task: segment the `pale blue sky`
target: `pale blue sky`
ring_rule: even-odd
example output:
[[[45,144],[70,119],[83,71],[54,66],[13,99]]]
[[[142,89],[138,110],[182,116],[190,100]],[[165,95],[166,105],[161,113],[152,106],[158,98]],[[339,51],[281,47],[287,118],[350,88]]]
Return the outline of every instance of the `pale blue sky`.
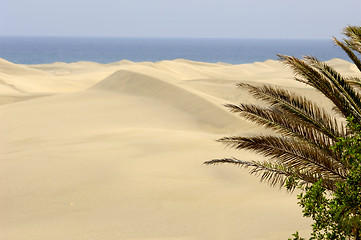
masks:
[[[342,28],[349,24],[354,25],[361,25],[361,0],[207,0],[0,0],[0,35],[47,36],[108,36],[131,37],[170,37],[235,38],[303,38],[329,39],[333,35],[339,37]]]

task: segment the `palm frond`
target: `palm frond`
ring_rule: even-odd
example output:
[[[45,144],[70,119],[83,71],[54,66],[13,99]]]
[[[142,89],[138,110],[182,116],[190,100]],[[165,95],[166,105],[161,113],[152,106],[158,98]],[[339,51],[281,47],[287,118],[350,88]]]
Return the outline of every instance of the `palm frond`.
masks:
[[[316,69],[331,82],[333,86],[335,86],[337,92],[338,92],[348,101],[356,113],[353,115],[359,115],[358,119],[361,119],[361,98],[360,96],[355,90],[352,86],[347,80],[347,78],[345,78],[334,69],[328,65],[323,62],[321,62],[317,59],[313,57],[306,57],[306,60]]]
[[[354,76],[352,77],[348,77],[347,80],[348,83],[356,88],[359,88],[357,89],[361,90],[361,78]]]
[[[239,114],[243,118],[251,121],[261,126],[271,129],[284,136],[294,137],[300,140],[309,143],[322,150],[327,154],[331,156],[335,156],[334,152],[330,150],[330,146],[334,144],[335,141],[316,129],[303,124],[301,121],[282,109],[276,108],[266,108],[258,106],[251,104],[241,104],[237,105],[229,104],[224,105],[231,110],[231,112]]]
[[[356,52],[361,53],[361,27],[359,26],[347,26],[344,30],[343,34],[345,35],[350,39],[344,39],[344,42],[346,42],[347,46],[353,50],[358,51]]]
[[[343,50],[349,57],[354,63],[359,70],[361,71],[361,61],[359,59],[353,52],[350,48],[350,47],[343,43],[335,38],[333,38],[333,40],[335,43],[337,45],[343,49]],[[351,43],[347,44],[349,45]]]
[[[268,102],[271,106],[275,106],[286,111],[291,114],[300,122],[307,124],[310,128],[314,128],[321,132],[327,136],[332,139],[336,139],[340,137],[344,136],[344,133],[340,127],[339,127],[336,119],[331,117],[325,110],[319,107],[312,102],[308,100],[304,97],[299,96],[286,90],[275,87],[268,86],[264,85],[259,87],[243,83],[239,83],[238,86],[242,88],[247,89],[252,95],[258,99]]]
[[[303,169],[312,172],[322,173],[322,175],[326,175],[336,179],[344,179],[344,174],[347,170],[343,164],[335,159],[331,158],[312,146],[298,141],[291,138],[278,137],[274,136],[257,136],[253,137],[226,137],[216,140],[236,149],[241,149],[250,150],[269,158],[278,163],[281,163],[291,169]]]
[[[284,64],[292,69],[295,75],[295,79],[303,83],[305,83],[313,87],[318,90],[322,93],[329,91],[333,88],[332,87],[328,82],[329,81],[321,81],[322,75],[303,60],[292,56],[280,55],[278,55],[279,58]]]
[[[323,95],[332,101],[344,118],[351,116],[354,116],[361,123],[361,116],[359,112],[355,109],[356,105],[347,97],[343,95],[346,92],[340,92],[337,85],[333,82],[326,76],[313,66],[307,60],[301,60],[295,57],[279,55],[280,59],[288,66],[289,66],[294,70],[295,74],[299,76],[302,80],[305,83],[320,91]]]
[[[311,173],[307,171],[298,169],[291,169],[281,163],[272,163],[265,161],[262,162],[258,161],[245,161],[234,158],[224,158],[222,159],[214,159],[206,162],[203,164],[210,165],[214,165],[227,163],[237,165],[241,167],[250,169],[250,174],[257,176],[261,176],[260,181],[264,181],[268,182],[272,186],[280,185],[278,186],[280,187],[284,186],[287,178],[291,176],[300,179],[302,183],[300,184],[308,185],[316,182],[322,177],[317,173]],[[325,188],[329,190],[334,189],[335,185],[335,180],[333,179],[323,178],[323,183]]]
[[[261,175],[261,181],[267,181],[272,186],[279,185],[280,187],[284,185],[286,178],[291,175],[289,175],[286,168],[284,168],[278,164],[271,164],[263,162],[251,161],[252,162],[239,160],[235,158],[225,158],[221,159],[214,159],[210,161],[205,162],[204,164],[209,165],[214,165],[224,163],[234,164],[244,168],[250,168],[250,173],[257,176]]]

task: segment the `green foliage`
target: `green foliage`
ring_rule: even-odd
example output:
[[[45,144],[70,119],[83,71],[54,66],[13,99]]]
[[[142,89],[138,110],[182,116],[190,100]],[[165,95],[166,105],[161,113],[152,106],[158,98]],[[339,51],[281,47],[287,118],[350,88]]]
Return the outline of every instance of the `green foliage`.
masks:
[[[306,240],[304,238],[300,237],[298,231],[294,234],[291,235],[295,238],[290,239],[292,238],[287,239],[290,240]]]
[[[332,192],[327,192],[322,183],[322,179],[310,186],[304,188],[302,193],[298,195],[299,204],[303,209],[303,216],[310,217],[315,221],[312,225],[313,230],[311,239],[339,239],[343,240],[350,239],[361,239],[361,130],[361,125],[353,122],[353,118],[348,118],[348,128],[350,132],[349,136],[340,139],[332,148],[340,157],[342,162],[348,167],[349,171],[345,181],[336,183],[336,189]],[[292,188],[297,183],[292,182]]]

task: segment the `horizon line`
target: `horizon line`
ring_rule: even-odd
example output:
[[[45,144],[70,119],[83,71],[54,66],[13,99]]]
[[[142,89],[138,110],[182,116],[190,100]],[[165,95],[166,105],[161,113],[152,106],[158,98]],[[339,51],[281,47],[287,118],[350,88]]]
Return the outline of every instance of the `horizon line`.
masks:
[[[212,39],[217,40],[215,39],[224,40],[332,40],[332,38],[283,38],[261,37],[172,37],[150,36],[107,36],[85,35],[1,35],[0,33],[0,37],[15,37],[24,38],[28,37],[33,38],[102,38],[125,39],[195,39],[193,40],[200,39],[198,40],[205,39]]]

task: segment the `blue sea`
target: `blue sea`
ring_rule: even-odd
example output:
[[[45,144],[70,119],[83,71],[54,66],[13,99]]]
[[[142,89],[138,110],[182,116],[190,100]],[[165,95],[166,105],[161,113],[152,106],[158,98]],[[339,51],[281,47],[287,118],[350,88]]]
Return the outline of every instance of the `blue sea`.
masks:
[[[14,63],[23,64],[37,64],[59,62],[63,62],[92,61],[102,63],[107,63],[119,61],[124,59],[137,62],[148,61],[155,61],[179,59],[185,59],[212,63],[221,62],[236,64],[257,62],[269,59],[278,59],[277,54],[290,55],[300,57],[307,55],[314,56],[323,61],[335,58],[348,59],[346,54],[330,40],[304,40],[250,39],[222,39],[152,38],[115,38],[93,37],[20,37],[0,36],[0,57]]]

